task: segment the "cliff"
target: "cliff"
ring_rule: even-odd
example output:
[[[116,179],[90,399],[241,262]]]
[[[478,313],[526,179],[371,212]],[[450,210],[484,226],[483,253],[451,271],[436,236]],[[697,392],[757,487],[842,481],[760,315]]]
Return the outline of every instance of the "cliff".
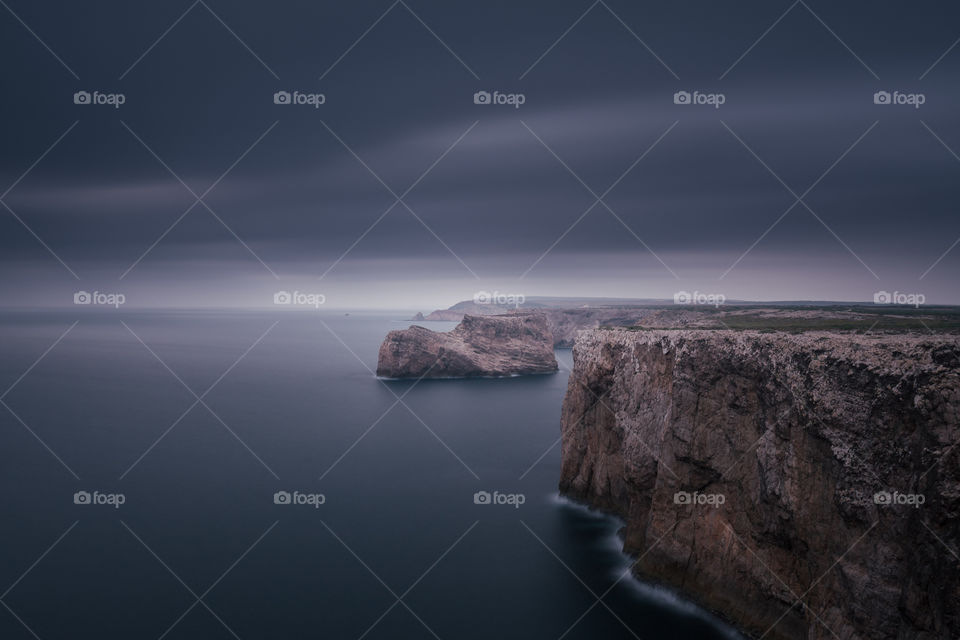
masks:
[[[450,332],[436,332],[417,326],[390,332],[380,347],[377,371],[378,376],[397,378],[411,377],[418,378],[501,376],[555,372],[559,368],[553,351],[553,338],[542,314],[531,313],[522,315],[476,317],[467,314],[458,326]]]
[[[625,550],[639,557],[634,572],[680,590],[749,632],[770,639],[859,639],[938,640],[960,635],[960,440],[960,342],[955,335],[802,333],[690,330],[600,330],[580,333],[562,416],[562,493],[625,519]]]

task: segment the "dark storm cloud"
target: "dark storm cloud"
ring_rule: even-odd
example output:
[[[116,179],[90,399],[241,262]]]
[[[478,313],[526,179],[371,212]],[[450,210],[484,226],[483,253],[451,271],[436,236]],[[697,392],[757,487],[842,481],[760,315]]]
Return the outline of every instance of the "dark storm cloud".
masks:
[[[437,3],[381,3],[289,3],[280,8],[257,2],[196,5],[151,49],[153,42],[192,5],[133,8],[114,2],[83,10],[69,3],[51,13],[24,1],[9,6],[64,61],[61,65],[11,13],[0,14],[7,86],[0,172],[6,190],[75,120],[80,122],[3,199],[64,262],[98,273],[124,273],[164,232],[168,233],[131,273],[178,273],[201,264],[241,264],[268,276],[258,258],[280,274],[323,274],[391,205],[395,206],[335,268],[363,279],[387,263],[402,266],[409,281],[437,272],[422,260],[434,259],[468,280],[475,273],[519,277],[570,229],[531,274],[573,280],[571,264],[606,264],[590,277],[617,281],[641,253],[647,270],[666,278],[723,274],[815,182],[812,189],[745,259],[777,263],[802,281],[802,257],[831,256],[851,277],[916,278],[960,236],[956,213],[960,163],[945,146],[960,149],[956,77],[960,55],[956,50],[932,67],[960,34],[960,12],[946,1],[908,7],[814,3],[695,3],[672,6],[647,3],[591,3]],[[9,214],[0,239],[7,267],[54,258]],[[123,92],[127,101],[121,108],[73,105],[73,91]],[[321,108],[273,105],[275,90],[325,93]],[[874,105],[877,90],[925,94],[923,107]],[[477,90],[525,94],[522,107],[472,104]],[[679,90],[724,94],[722,108],[673,104]],[[644,158],[596,205],[595,201],[647,150]],[[947,256],[938,271],[955,274],[959,257]],[[405,204],[393,204],[429,168],[429,173],[404,198]],[[178,178],[198,195],[216,183],[201,205]],[[577,25],[541,59],[561,34],[583,15]],[[375,28],[352,49],[355,39],[380,18]]]

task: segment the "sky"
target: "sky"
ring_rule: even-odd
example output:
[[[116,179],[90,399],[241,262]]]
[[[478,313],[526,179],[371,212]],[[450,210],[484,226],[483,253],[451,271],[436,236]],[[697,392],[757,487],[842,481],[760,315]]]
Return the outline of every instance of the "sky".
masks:
[[[279,290],[321,295],[329,307],[434,309],[489,290],[526,295],[670,298],[678,291],[720,293],[731,299],[871,301],[878,291],[920,293],[928,303],[960,304],[960,118],[960,7],[951,2],[878,3],[853,1],[627,2],[385,0],[342,3],[193,0],[137,3],[4,0],[0,9],[4,99],[0,126],[0,303],[4,307],[69,306],[76,291],[121,293],[132,307],[269,306]]]

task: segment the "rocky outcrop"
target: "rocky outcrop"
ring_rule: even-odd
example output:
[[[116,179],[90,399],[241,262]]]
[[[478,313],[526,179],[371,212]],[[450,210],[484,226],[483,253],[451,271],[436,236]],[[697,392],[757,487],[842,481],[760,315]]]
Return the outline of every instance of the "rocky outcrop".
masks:
[[[770,639],[944,640],[960,637],[960,341],[955,335],[802,333],[690,330],[595,330],[579,334],[562,417],[562,493],[620,516],[625,522],[625,550],[637,556],[635,573],[678,589],[755,636]]]
[[[559,368],[553,350],[553,339],[543,315],[534,313],[519,315],[482,317],[466,315],[458,326],[450,332],[435,332],[419,326],[390,332],[380,347],[378,360],[377,375],[390,378],[425,377],[433,378],[458,377],[507,376],[556,372]]]

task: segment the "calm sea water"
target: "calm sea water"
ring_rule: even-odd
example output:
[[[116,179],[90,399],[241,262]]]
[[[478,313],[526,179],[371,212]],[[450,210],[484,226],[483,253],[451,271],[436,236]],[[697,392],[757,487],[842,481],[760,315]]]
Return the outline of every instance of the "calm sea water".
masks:
[[[373,376],[379,343],[387,331],[408,326],[403,314],[129,312],[64,314],[6,313],[0,317],[0,390],[8,390],[0,407],[0,474],[3,511],[0,552],[0,638],[236,638],[421,638],[462,639],[731,638],[737,636],[704,613],[666,593],[627,579],[617,582],[628,563],[617,551],[616,524],[557,498],[559,415],[572,354],[558,350],[563,370],[555,375],[505,379],[380,382]],[[521,506],[474,503],[479,491],[523,495]],[[24,377],[19,377],[78,319],[76,326]],[[308,504],[275,504],[275,493],[286,492]],[[79,490],[98,500],[123,504],[74,504]]]

